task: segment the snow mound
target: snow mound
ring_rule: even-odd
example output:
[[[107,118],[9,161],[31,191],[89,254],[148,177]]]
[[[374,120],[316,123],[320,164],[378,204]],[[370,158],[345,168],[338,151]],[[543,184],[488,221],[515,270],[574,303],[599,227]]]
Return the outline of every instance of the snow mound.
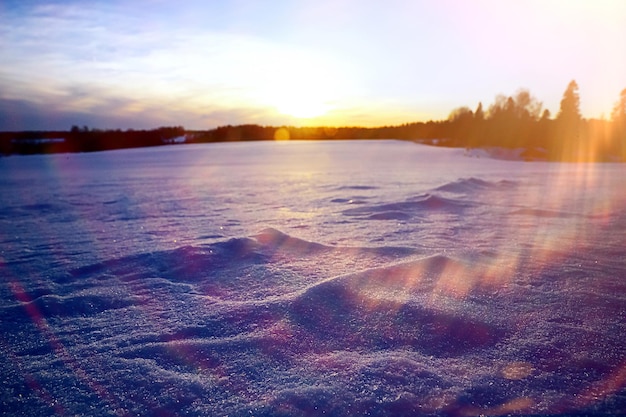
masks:
[[[507,180],[493,181],[488,181],[477,178],[472,177],[468,178],[463,178],[449,182],[436,188],[435,191],[455,193],[463,194],[472,193],[494,189],[506,189],[515,186],[515,182]]]
[[[306,334],[316,339],[315,345],[319,348],[323,346],[329,350],[348,349],[408,349],[425,355],[446,357],[466,354],[473,349],[485,348],[492,346],[504,337],[505,332],[494,323],[490,323],[479,317],[471,317],[467,312],[444,308],[419,295],[433,293],[438,278],[445,269],[459,268],[458,262],[444,256],[436,256],[431,258],[386,268],[369,270],[353,275],[335,278],[319,283],[308,289],[293,302],[292,309],[292,319],[306,330]]]
[[[343,214],[349,216],[365,216],[366,219],[375,220],[390,220],[404,219],[436,213],[460,214],[472,204],[468,202],[458,199],[442,197],[442,196],[428,193],[413,198],[407,201],[398,202],[375,205],[368,205],[364,204],[354,208],[344,210]]]

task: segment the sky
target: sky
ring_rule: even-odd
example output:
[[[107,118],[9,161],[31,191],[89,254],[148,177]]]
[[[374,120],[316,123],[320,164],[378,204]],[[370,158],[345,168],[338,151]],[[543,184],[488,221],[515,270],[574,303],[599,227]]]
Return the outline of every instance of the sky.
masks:
[[[453,109],[463,106],[474,108],[481,101],[486,109],[498,94],[513,95],[521,88],[528,89],[554,116],[569,81],[578,81],[583,117],[608,117],[626,83],[626,0],[384,0],[230,0],[140,0],[68,1],[0,0],[0,130],[68,130],[72,125],[123,129],[181,125],[188,129],[208,129],[227,124],[377,126],[446,119]]]

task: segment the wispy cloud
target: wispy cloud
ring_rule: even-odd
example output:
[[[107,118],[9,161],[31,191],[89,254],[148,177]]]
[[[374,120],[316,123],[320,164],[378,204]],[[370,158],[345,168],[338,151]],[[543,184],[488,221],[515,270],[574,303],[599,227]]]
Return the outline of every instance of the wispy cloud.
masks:
[[[137,16],[131,16],[96,5],[92,8],[58,4],[36,7],[25,16],[14,16],[12,22],[2,22],[2,32],[7,35],[3,51],[5,65],[0,69],[1,97],[8,99],[28,100],[41,104],[53,104],[56,109],[74,112],[139,113],[151,107],[156,102],[179,111],[204,114],[203,107],[219,107],[224,114],[239,108],[256,110],[241,112],[250,119],[252,114],[272,114],[273,99],[282,93],[311,85],[336,92],[349,86],[348,80],[341,84],[335,74],[330,75],[337,65],[328,58],[240,34],[213,32],[199,28],[183,29],[172,32],[160,27],[147,25]]]

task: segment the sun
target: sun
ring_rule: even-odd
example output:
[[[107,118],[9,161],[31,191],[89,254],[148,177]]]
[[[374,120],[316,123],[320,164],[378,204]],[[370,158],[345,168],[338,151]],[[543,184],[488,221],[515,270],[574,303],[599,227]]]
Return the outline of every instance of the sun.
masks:
[[[280,116],[286,116],[288,123],[293,121],[297,124],[316,124],[334,117],[336,113],[341,111],[354,95],[356,87],[354,78],[350,67],[341,60],[333,56],[328,56],[315,51],[279,48],[262,60],[260,66],[256,67],[253,76],[254,84],[251,97],[263,108],[271,111]]]
[[[261,100],[266,106],[274,109],[277,113],[297,119],[313,119],[325,116],[334,109],[338,99],[342,97],[345,83],[340,82],[344,78],[339,70],[327,60],[317,59],[313,56],[303,55],[292,55],[288,61],[286,56],[279,60],[275,60],[275,66],[264,74],[262,87],[259,91]]]
[[[331,93],[329,90],[329,85],[324,83],[315,77],[289,79],[287,82],[282,83],[276,88],[271,96],[274,107],[279,113],[299,119],[310,119],[323,116],[332,110],[331,99]]]
[[[300,96],[295,95],[291,97],[286,97],[278,101],[276,108],[279,113],[299,119],[310,119],[323,116],[331,109],[331,105],[316,97],[304,94]]]

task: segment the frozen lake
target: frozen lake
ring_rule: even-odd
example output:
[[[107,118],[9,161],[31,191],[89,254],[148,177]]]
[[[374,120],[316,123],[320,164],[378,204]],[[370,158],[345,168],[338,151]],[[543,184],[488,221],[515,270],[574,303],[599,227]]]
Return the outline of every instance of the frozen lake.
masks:
[[[626,409],[626,168],[623,164],[570,164],[500,160],[467,154],[466,150],[438,148],[397,141],[291,141],[172,146],[95,153],[0,157],[0,408],[5,415],[184,416],[401,415],[452,416],[480,415],[621,415]]]

